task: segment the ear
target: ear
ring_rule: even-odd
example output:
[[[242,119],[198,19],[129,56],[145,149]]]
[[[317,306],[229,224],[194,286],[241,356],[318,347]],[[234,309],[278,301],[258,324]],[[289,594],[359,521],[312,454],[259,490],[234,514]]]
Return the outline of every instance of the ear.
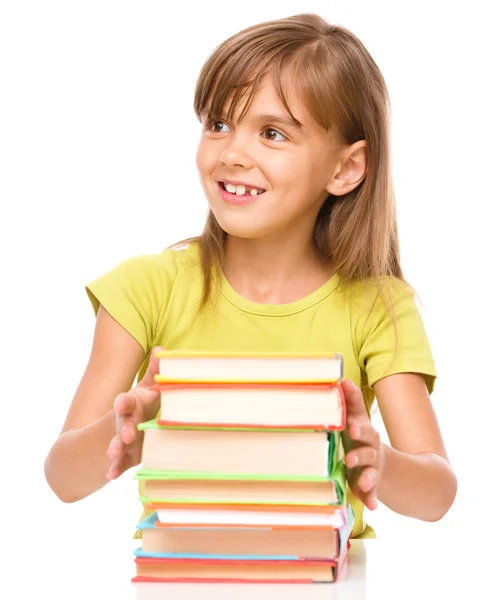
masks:
[[[336,196],[341,196],[353,190],[364,179],[367,169],[367,144],[365,140],[361,140],[349,146],[347,146],[343,149],[334,174],[331,178],[326,188],[329,193]]]

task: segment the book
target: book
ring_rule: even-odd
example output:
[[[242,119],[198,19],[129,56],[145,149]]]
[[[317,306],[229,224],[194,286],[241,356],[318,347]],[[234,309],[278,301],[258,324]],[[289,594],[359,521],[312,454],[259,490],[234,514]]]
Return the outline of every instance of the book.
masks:
[[[326,561],[304,560],[289,561],[255,560],[229,560],[203,559],[197,560],[189,559],[137,557],[135,561],[137,575],[131,581],[136,582],[176,582],[199,583],[205,582],[246,583],[257,582],[264,583],[330,583],[336,580],[340,566],[340,562],[333,560]]]
[[[334,454],[339,450],[339,437],[337,433],[325,431],[293,430],[269,431],[265,429],[243,430],[194,429],[188,430],[159,426],[155,419],[139,428],[145,431],[145,435],[142,453],[142,468],[152,470],[216,472],[231,472],[235,474],[270,475],[288,475],[329,476],[334,462]]]
[[[159,360],[159,372],[155,377],[156,383],[169,382],[241,382],[250,381],[254,383],[265,382],[295,383],[300,382],[336,382],[342,379],[343,373],[343,356],[337,353],[311,354],[285,353],[238,353],[194,352],[181,350],[163,351],[156,353]]]
[[[341,528],[312,528],[233,527],[215,526],[210,529],[206,526],[190,527],[178,525],[168,527],[161,524],[155,512],[138,523],[137,528],[143,532],[141,546],[135,550],[135,555],[156,558],[214,558],[292,560],[299,559],[338,559],[350,537],[354,521],[353,510],[347,505],[346,521]]]
[[[137,527],[137,536],[143,543],[135,551],[136,581],[315,583],[336,581],[346,558],[354,520],[351,507],[346,499],[346,470],[342,458],[341,434],[346,424],[345,398],[342,388],[343,364],[341,354],[254,353],[232,354],[172,350],[158,352],[159,372],[152,387],[161,394],[161,410],[157,418],[139,425],[144,434],[141,466],[136,473],[144,514]]]
[[[144,494],[139,498],[144,505],[161,506],[165,503],[176,503],[205,505],[209,504],[287,506],[321,506],[342,504],[345,491],[345,468],[342,460],[335,464],[329,476],[325,477],[300,476],[302,477],[275,476],[271,478],[259,475],[242,475],[218,472],[214,473],[161,471],[145,469],[139,469],[135,478],[144,482]]]
[[[340,430],[344,429],[346,421],[344,395],[340,382],[332,384],[255,384],[250,383],[162,384],[155,384],[152,388],[161,391],[161,415],[157,421],[158,425],[183,425],[250,428],[261,427],[279,428]]]
[[[157,558],[177,557],[182,558],[199,558],[201,554],[209,558],[223,557],[238,559],[270,559],[290,560],[302,558],[337,559],[350,534],[349,525],[340,529],[331,528],[323,529],[275,528],[254,527],[242,528],[217,526],[210,529],[206,527],[197,527],[193,528],[181,526],[165,527],[158,522],[156,511],[137,524],[137,528],[143,532],[141,547],[134,551],[136,555]]]
[[[137,525],[143,531],[142,547],[135,550],[136,575],[131,581],[138,582],[220,582],[329,583],[337,580],[348,552],[354,519],[353,511],[348,503],[345,517],[341,512],[341,518],[325,529],[285,527],[280,529],[271,527],[243,527],[215,525],[207,527],[198,523],[195,527],[176,525],[174,529],[169,528],[153,514]]]
[[[337,528],[345,526],[345,516],[343,507],[322,507],[322,510],[317,507],[308,508],[307,512],[300,510],[292,510],[286,507],[282,507],[277,510],[274,506],[271,511],[266,507],[261,507],[250,509],[244,509],[240,506],[236,509],[230,509],[224,506],[212,505],[201,508],[195,508],[191,506],[173,505],[167,505],[156,510],[159,523],[169,526],[174,524],[195,526],[200,525],[213,525],[217,524],[237,527],[242,526],[267,527],[290,527]]]

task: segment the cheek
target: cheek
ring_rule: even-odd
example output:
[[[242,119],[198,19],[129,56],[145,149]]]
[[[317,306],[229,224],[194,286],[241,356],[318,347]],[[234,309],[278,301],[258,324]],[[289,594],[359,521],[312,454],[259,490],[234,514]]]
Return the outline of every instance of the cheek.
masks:
[[[211,157],[211,154],[207,145],[203,140],[201,140],[197,149],[196,156],[196,165],[198,170],[201,175],[206,175],[213,161]]]
[[[199,172],[201,172],[203,155],[202,148],[202,143],[199,143],[196,153],[196,165]]]
[[[289,153],[270,162],[268,166],[269,170],[269,177],[274,179],[279,186],[290,191],[291,189],[295,191],[303,187],[307,187],[312,177],[312,169],[309,164],[313,161],[308,160],[306,156],[298,153]]]

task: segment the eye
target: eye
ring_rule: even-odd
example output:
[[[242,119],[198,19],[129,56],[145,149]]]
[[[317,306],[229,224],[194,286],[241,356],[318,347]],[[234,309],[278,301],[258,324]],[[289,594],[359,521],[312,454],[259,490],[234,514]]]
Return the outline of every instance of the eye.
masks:
[[[217,133],[225,133],[229,131],[224,131],[223,132],[222,127],[228,127],[225,123],[219,120],[209,120],[204,127],[210,131]]]
[[[264,135],[265,138],[272,141],[284,141],[288,139],[282,134],[273,128],[267,127],[264,131],[264,133],[269,132],[273,133],[272,137],[268,137]],[[276,133],[276,136],[279,136],[283,139],[276,139],[275,135]]]

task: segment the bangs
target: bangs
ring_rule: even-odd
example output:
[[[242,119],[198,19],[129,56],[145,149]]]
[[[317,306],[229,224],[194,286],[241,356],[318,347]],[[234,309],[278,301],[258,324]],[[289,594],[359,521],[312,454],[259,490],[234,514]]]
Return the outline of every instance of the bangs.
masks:
[[[218,61],[216,56],[208,61],[206,73],[201,73],[194,98],[194,109],[199,121],[204,114],[210,120],[224,117],[232,121],[237,110],[241,107],[238,123],[244,118],[264,78],[269,75],[283,105],[295,125],[302,127],[302,124],[291,111],[284,88],[299,99],[316,122],[328,131],[334,119],[330,90],[332,86],[326,85],[327,79],[325,69],[316,67],[316,50],[308,47],[295,48],[293,43],[270,52],[262,52],[258,47],[252,48],[243,47]],[[229,100],[229,104],[226,114],[225,107]]]

